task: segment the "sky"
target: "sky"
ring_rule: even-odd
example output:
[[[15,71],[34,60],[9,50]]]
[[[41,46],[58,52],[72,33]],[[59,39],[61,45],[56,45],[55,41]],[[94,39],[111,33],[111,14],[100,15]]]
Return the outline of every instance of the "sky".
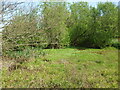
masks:
[[[0,0],[1,1],[12,1],[25,2],[35,2],[42,1],[40,2],[51,1],[55,1],[60,2],[58,1],[62,2],[60,1],[73,2],[77,2],[81,1],[92,2],[107,2],[105,1],[114,2],[119,2],[119,0]]]

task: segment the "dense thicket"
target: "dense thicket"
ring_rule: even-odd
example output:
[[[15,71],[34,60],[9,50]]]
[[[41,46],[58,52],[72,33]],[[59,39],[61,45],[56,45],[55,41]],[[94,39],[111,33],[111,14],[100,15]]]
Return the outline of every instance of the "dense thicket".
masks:
[[[3,50],[15,49],[19,47],[32,46],[38,46],[44,48],[61,48],[68,45],[77,46],[98,47],[105,47],[105,46],[110,44],[111,39],[117,35],[117,24],[118,16],[117,12],[118,12],[117,6],[110,2],[100,3],[97,4],[97,7],[92,7],[86,2],[79,2],[71,4],[54,2],[43,2],[45,3],[40,3],[39,7],[34,8],[36,9],[31,10],[31,12],[26,14],[24,13],[19,14],[15,15],[11,21],[10,20],[9,25],[5,26],[3,32]]]

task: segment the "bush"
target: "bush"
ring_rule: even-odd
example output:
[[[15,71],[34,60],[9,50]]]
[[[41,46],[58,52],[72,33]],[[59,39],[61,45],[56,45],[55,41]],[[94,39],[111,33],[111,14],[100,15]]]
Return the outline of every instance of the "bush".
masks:
[[[115,42],[117,43],[113,43],[112,46],[116,48],[120,49],[120,42]]]
[[[5,51],[7,52],[3,53],[3,56],[5,56],[16,59],[16,60],[21,58],[22,60],[22,58],[26,59],[33,58],[37,58],[41,56],[45,55],[45,52],[40,48],[26,47],[24,50],[20,51]]]

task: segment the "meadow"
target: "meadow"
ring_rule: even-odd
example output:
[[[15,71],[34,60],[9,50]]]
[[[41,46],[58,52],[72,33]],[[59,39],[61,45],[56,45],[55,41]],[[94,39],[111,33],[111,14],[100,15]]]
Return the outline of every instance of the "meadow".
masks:
[[[118,88],[118,49],[117,49],[113,47],[109,47],[102,49],[82,48],[77,48],[71,47],[73,48],[57,49],[46,49],[42,50],[38,48],[36,50],[35,48],[31,49],[27,49],[23,51],[19,51],[13,52],[10,53],[11,57],[14,57],[19,60],[17,60],[11,59],[11,61],[5,57],[4,56],[5,60],[3,59],[2,79],[2,87],[5,88]],[[24,55],[25,56],[24,58],[20,57]]]
[[[29,2],[30,3],[24,2],[10,2],[2,1],[1,5],[2,5],[0,13],[2,17],[0,23],[4,24],[2,28],[2,39],[0,36],[0,42],[2,42],[1,47],[1,54],[0,58],[3,58],[0,61],[1,78],[0,79],[2,88],[118,88],[118,51],[120,48],[120,42],[118,42],[118,38],[120,38],[118,31],[118,15],[118,7],[115,3],[111,2],[97,2],[92,5],[88,2],[70,2],[72,3],[66,2],[51,2],[41,2],[37,3]],[[8,16],[12,16],[9,18]]]

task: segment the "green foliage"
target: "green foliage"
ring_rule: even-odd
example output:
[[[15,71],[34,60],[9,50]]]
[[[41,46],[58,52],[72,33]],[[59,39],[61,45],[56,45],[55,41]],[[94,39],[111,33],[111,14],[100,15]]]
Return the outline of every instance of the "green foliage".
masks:
[[[84,40],[88,38],[88,36],[86,35],[88,35],[90,31],[89,27],[90,19],[90,14],[89,7],[87,2],[78,2],[80,3],[75,3],[71,5],[70,10],[71,8],[71,19],[72,25],[70,27],[70,36],[71,44],[74,45],[80,45]]]
[[[68,16],[68,12],[66,8],[66,4],[64,3],[56,3],[58,2],[54,3],[49,3],[51,2],[47,3],[46,2],[40,7],[42,7],[42,11],[41,12],[44,18],[42,19],[43,23],[42,22],[43,26],[42,24],[43,27],[42,28],[45,32],[48,38],[49,44],[50,46],[48,47],[53,48],[57,48],[55,47],[59,48],[64,46],[65,45],[69,45],[69,37],[68,30],[65,23]]]
[[[6,53],[8,57],[14,58],[18,59],[16,58],[27,58],[25,59],[35,57],[39,57],[43,54],[41,53],[44,53],[42,49],[40,48],[32,48],[34,47],[30,48],[32,47],[27,47],[22,51],[7,51]]]
[[[116,38],[112,40],[111,45],[112,46],[116,48],[120,49],[120,45],[119,38]]]
[[[116,42],[118,43],[113,43],[112,46],[117,48],[120,49],[120,42]]]
[[[92,18],[93,23],[90,24],[93,26],[90,31],[94,30],[94,34],[92,35],[91,35],[90,39],[93,45],[94,43],[94,46],[101,47],[105,47],[106,45],[110,45],[110,43],[113,37],[116,35],[117,31],[117,21],[118,17],[117,12],[117,8],[113,3],[109,2],[104,2],[106,3],[98,3],[96,10],[94,7],[92,10],[93,15]]]
[[[71,30],[70,36],[71,44],[73,45],[82,46],[97,47],[105,47],[105,46],[110,44],[112,38],[115,37],[118,32],[117,29],[117,21],[118,17],[117,12],[118,11],[116,6],[113,3],[109,2],[102,3],[98,3],[97,8],[93,7],[89,7],[87,3],[85,2],[78,2],[80,3],[75,3],[71,5],[71,19],[72,25],[70,27],[70,32]]]
[[[69,45],[74,46],[78,46],[97,47],[101,48],[104,47],[109,46],[111,41],[113,37],[116,37],[118,33],[117,28],[117,21],[118,17],[117,12],[118,12],[117,8],[114,4],[110,2],[100,3],[97,4],[97,7],[92,7],[86,2],[79,2],[70,4],[62,2],[45,2],[38,5],[41,7],[37,7],[33,9],[27,14],[24,13],[16,14],[16,16],[13,16],[12,20],[10,20],[9,24],[4,27],[3,34],[3,52],[7,50],[24,50],[27,46],[46,48],[62,48]]]
[[[47,38],[43,30],[37,28],[37,20],[36,22],[37,17],[35,11],[33,10],[34,12],[31,11],[29,14],[24,14],[16,16],[14,16],[12,20],[11,20],[9,25],[5,26],[3,32],[3,52],[7,51],[8,50],[24,50],[26,47],[31,46],[35,46],[33,47],[38,46],[43,48],[46,46],[43,44],[47,43],[47,39],[45,38]]]

